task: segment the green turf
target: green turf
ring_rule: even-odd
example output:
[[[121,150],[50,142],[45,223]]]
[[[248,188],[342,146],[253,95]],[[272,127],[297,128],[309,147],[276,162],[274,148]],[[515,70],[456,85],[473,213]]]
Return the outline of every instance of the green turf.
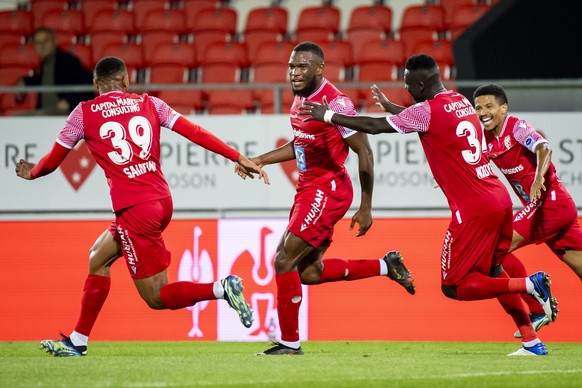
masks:
[[[88,357],[56,358],[39,349],[36,342],[0,342],[0,387],[131,387],[243,386],[354,387],[552,387],[582,387],[582,344],[564,343],[547,344],[551,355],[543,357],[509,357],[505,355],[517,349],[517,343],[383,342],[307,342],[303,344],[305,356],[258,357],[253,354],[269,346],[265,343],[185,342],[91,342]]]

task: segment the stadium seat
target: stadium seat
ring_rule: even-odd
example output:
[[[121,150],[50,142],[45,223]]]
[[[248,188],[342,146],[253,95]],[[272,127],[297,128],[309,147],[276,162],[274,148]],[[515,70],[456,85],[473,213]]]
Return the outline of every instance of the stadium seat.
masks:
[[[437,4],[443,8],[444,12],[444,16],[445,26],[448,26],[454,13],[459,7],[468,5],[472,5],[476,4],[477,0],[438,0]]]
[[[101,10],[97,12],[90,28],[88,28],[89,34],[93,36],[97,33],[114,33],[122,35],[129,35],[133,34],[135,30],[134,23],[134,14],[130,11],[123,9],[114,9],[112,10]]]
[[[157,10],[157,11],[161,11],[165,10],[169,8],[169,2],[156,0],[141,0],[137,2],[133,1],[131,6],[129,9],[134,15],[134,25],[138,32],[143,23],[144,19],[149,12]]]
[[[91,1],[82,1],[80,10],[83,16],[84,24],[86,31],[90,34],[94,29],[94,23],[98,17],[102,18],[109,13],[113,12],[117,7],[117,2],[108,0],[95,0]],[[106,11],[100,14],[98,14],[102,11]]]
[[[10,65],[24,66],[30,69],[36,69],[39,65],[39,58],[33,45],[29,43],[24,44],[8,44],[2,47],[2,54],[0,57],[0,66],[12,66]]]
[[[325,78],[335,83],[336,82],[346,81],[348,77],[348,70],[352,67],[354,63],[351,43],[346,41],[331,41],[319,43],[324,53],[324,58],[325,68],[324,72]]]
[[[94,32],[89,37],[89,46],[91,49],[91,57],[94,62],[94,64],[102,58],[102,54],[105,48],[106,47],[112,44],[123,44],[127,43],[127,36],[118,32]]]
[[[405,44],[405,54],[408,56],[418,42],[430,39],[439,39],[439,34],[444,33],[445,29],[444,9],[440,5],[429,4],[427,5],[412,5],[405,8],[402,17],[399,33],[400,40]]]
[[[111,43],[103,47],[102,52],[97,52],[93,51],[93,58],[96,60],[109,56],[115,56],[123,59],[126,65],[131,82],[135,82],[139,80],[139,72],[144,66],[142,50],[140,45],[133,43]]]
[[[36,102],[37,98],[34,93],[27,93],[25,96],[23,101],[16,101],[15,94],[13,93],[5,93],[0,95],[0,113],[4,116],[13,116],[25,111],[30,111],[36,109]]]
[[[340,29],[340,24],[341,12],[338,7],[326,5],[320,6],[306,7],[301,10],[298,19],[297,25],[295,29],[295,38],[296,42],[311,41],[318,43],[325,41],[332,40],[336,37]]]
[[[254,83],[289,83],[287,65],[292,51],[296,44],[292,42],[269,42],[261,45],[254,60],[251,64],[250,80]],[[273,113],[275,108],[274,105],[274,95],[272,89],[256,89],[254,97],[258,104],[261,113]],[[290,108],[294,98],[290,86],[282,91],[282,111],[284,112]]]
[[[468,27],[474,23],[486,13],[487,13],[490,8],[489,6],[481,4],[477,5],[468,5],[457,8],[453,14],[449,22],[448,26],[450,34],[450,39],[453,40],[462,34]]]
[[[236,33],[237,25],[237,13],[235,9],[226,7],[219,8],[211,6],[199,10],[197,14],[197,19],[186,18],[186,28],[193,34],[197,52],[197,58],[201,58],[207,47],[213,43],[218,42],[226,42],[232,39]]]
[[[203,101],[202,92],[198,90],[163,90],[158,93],[158,97],[164,101],[174,109],[180,113],[186,115],[201,111],[203,110]]]
[[[24,36],[19,33],[15,33],[9,32],[3,31],[5,32],[0,33],[0,50],[1,52],[3,46],[8,45],[16,45],[23,44],[25,41],[25,36]]]
[[[183,7],[185,14],[187,20],[198,20],[198,12],[203,9],[213,8],[218,8],[220,4],[220,0],[183,0]]]
[[[17,34],[21,36],[31,36],[33,29],[33,15],[31,12],[23,10],[4,10],[0,12],[0,35],[6,34]]]
[[[404,63],[404,47],[402,42],[395,40],[384,40],[370,41],[365,43],[362,48],[361,55],[357,58],[355,58],[357,67],[357,80],[361,82],[390,82],[395,81],[401,78],[400,69]],[[369,88],[360,89],[360,97],[364,100],[369,92]]]
[[[247,16],[245,27],[243,32],[244,38],[247,48],[249,60],[253,60],[258,48],[262,43],[279,41],[283,39],[287,33],[288,16],[288,12],[286,8],[273,6],[269,7],[261,7],[252,9]]]
[[[388,6],[376,4],[378,5],[365,5],[354,8],[351,13],[347,29],[347,40],[351,42],[355,57],[357,57],[362,46],[366,41],[371,40],[385,39],[390,36],[392,29],[392,9]]]
[[[9,85],[16,85],[16,81],[20,78],[29,75],[30,71],[31,71],[30,67],[14,64],[16,65],[4,65],[0,66],[0,85],[8,86]]]
[[[81,36],[85,34],[83,19],[83,14],[77,10],[59,10],[53,9],[45,12],[40,18],[40,25],[52,29],[61,40],[66,37]]]
[[[178,43],[168,43],[158,45],[153,51],[149,61],[146,60],[146,64],[149,64],[146,77],[146,82],[155,83],[182,83],[190,81],[190,71],[196,66],[195,55],[195,49],[192,44],[184,42]]]
[[[414,54],[424,53],[432,56],[439,66],[442,78],[448,80],[453,78],[453,72],[454,60],[452,46],[449,40],[442,39],[435,41],[432,40],[419,42],[415,47],[413,51]]]
[[[163,45],[170,45],[179,42],[179,37],[178,35],[162,31],[149,31],[147,32],[142,32],[138,37],[137,43],[141,45],[144,57],[145,63],[151,63],[153,54],[157,47]]]
[[[141,21],[141,25],[136,22],[136,28],[140,33],[145,32],[162,32],[179,35],[185,32],[185,15],[183,11],[178,9],[152,9],[146,13]]]
[[[242,81],[242,71],[248,64],[245,43],[233,42],[222,43],[218,42],[210,45],[199,60],[200,80],[203,83],[219,83],[240,84]],[[210,114],[236,114],[248,111],[253,109],[253,92],[249,89],[217,89],[215,90],[206,90],[205,93],[207,101],[207,112]]]
[[[52,11],[62,11],[67,9],[69,4],[68,1],[60,0],[44,0],[40,1],[36,0],[30,3],[30,11],[33,16],[33,28],[37,28],[42,26],[42,19],[47,12]]]

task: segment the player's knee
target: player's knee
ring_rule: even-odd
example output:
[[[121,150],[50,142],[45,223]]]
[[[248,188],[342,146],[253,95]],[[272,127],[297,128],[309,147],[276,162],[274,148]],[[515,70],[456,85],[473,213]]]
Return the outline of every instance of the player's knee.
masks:
[[[457,300],[457,288],[456,286],[448,285],[443,285],[445,284],[441,285],[441,289],[444,295],[449,298]]]

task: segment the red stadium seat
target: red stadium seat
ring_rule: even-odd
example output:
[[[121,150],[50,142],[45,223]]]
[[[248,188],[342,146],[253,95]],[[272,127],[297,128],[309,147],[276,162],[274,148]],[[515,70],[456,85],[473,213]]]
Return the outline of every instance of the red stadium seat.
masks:
[[[324,54],[325,71],[324,72],[325,78],[333,82],[338,82],[345,81],[347,77],[347,71],[354,63],[351,43],[346,41],[331,41],[319,43],[322,49]]]
[[[181,42],[182,43],[162,44],[157,46],[151,55],[150,61],[145,61],[149,64],[146,80],[152,83],[178,83],[189,82],[191,69],[195,67],[195,49],[193,45],[189,43]]]
[[[94,63],[95,63],[101,59],[105,48],[106,47],[112,44],[123,44],[127,43],[127,36],[118,32],[97,32],[91,34],[89,38],[91,51],[91,56]]]
[[[445,29],[445,18],[444,9],[438,5],[411,5],[404,9],[399,32],[400,39],[405,45],[405,52],[408,56],[418,42],[430,39],[439,39],[439,34],[444,33]]]
[[[60,0],[44,0],[40,1],[36,0],[30,3],[30,11],[33,16],[33,28],[37,28],[42,26],[42,19],[47,12],[55,10],[58,11],[62,11],[67,9],[69,4],[68,1]]]
[[[163,90],[158,93],[158,97],[164,101],[179,113],[187,115],[203,110],[203,103],[202,92],[198,90]]]
[[[90,33],[94,30],[94,23],[98,17],[104,18],[109,13],[113,12],[117,7],[117,2],[108,0],[95,0],[91,1],[82,1],[80,10],[83,15],[84,25],[87,32]],[[100,16],[99,15],[100,11],[105,11]]]
[[[0,57],[0,66],[14,65],[27,67],[30,69],[36,69],[39,64],[39,58],[33,45],[31,44],[8,44],[2,47],[2,54]]]
[[[116,33],[120,35],[129,35],[133,34],[135,30],[134,23],[134,14],[130,11],[122,9],[118,9],[114,10],[101,10],[97,12],[89,29],[90,35],[94,35],[97,33]]]
[[[0,67],[0,85],[8,86],[9,85],[16,85],[16,81],[20,78],[29,75],[31,70],[28,66],[14,65],[4,65]]]
[[[6,33],[13,34],[17,34],[23,36],[31,36],[33,29],[33,15],[31,12],[23,10],[4,10],[0,12],[0,32],[2,35]]]
[[[17,33],[5,32],[7,31],[0,33],[0,53],[1,51],[3,46],[8,45],[16,45],[23,44],[25,41],[25,36],[24,36],[19,33]]]
[[[186,23],[186,27],[194,36],[194,40],[197,50],[197,57],[201,58],[207,47],[211,44],[217,42],[226,42],[232,39],[236,33],[237,25],[237,12],[235,9],[226,7],[219,8],[213,7],[206,7],[198,11],[198,18],[194,20],[187,18]]]
[[[140,24],[136,24],[136,28],[140,33],[145,32],[162,32],[179,35],[185,32],[185,15],[183,11],[178,9],[154,9],[147,12],[144,16]]]
[[[254,83],[289,83],[287,66],[291,53],[296,44],[292,42],[271,42],[262,44],[258,49],[256,57],[251,65],[251,81]],[[258,103],[261,113],[274,113],[274,95],[272,89],[259,89],[255,91],[255,99]],[[289,87],[282,91],[282,112],[290,109],[294,97]]]
[[[445,26],[449,26],[452,16],[459,7],[469,5],[474,5],[478,0],[439,0],[437,4],[443,8],[445,16]]]
[[[441,39],[436,41],[431,40],[418,43],[413,51],[414,54],[424,53],[432,56],[439,66],[442,78],[446,80],[452,79],[452,72],[454,64],[453,50],[450,41]]]
[[[198,20],[198,13],[200,10],[215,7],[213,8],[218,8],[220,4],[220,0],[183,0],[183,7],[185,14],[187,20]]]
[[[11,116],[16,115],[22,112],[35,110],[37,97],[34,93],[27,93],[25,96],[23,101],[16,101],[15,94],[11,93],[0,94],[0,113],[4,116]]]
[[[323,6],[306,7],[301,10],[298,19],[297,26],[295,30],[295,40],[299,42],[304,41],[312,41],[318,43],[329,40],[333,40],[339,32],[341,12],[339,8],[334,6],[322,5]]]
[[[261,7],[252,9],[247,16],[244,32],[244,40],[247,46],[249,58],[252,62],[258,48],[262,43],[269,42],[274,42],[283,40],[287,32],[288,16],[288,12],[286,8],[273,6],[269,7]]]
[[[151,63],[153,54],[158,46],[166,45],[170,45],[178,42],[179,36],[178,35],[162,31],[151,31],[147,32],[142,32],[139,36],[138,43],[141,45],[143,53],[145,63]]]
[[[59,10],[53,9],[45,12],[40,18],[40,24],[53,30],[57,35],[61,32],[77,36],[84,35],[85,32],[83,20],[83,14],[77,10]]]
[[[138,32],[147,14],[152,11],[157,10],[163,11],[169,8],[169,2],[156,0],[141,0],[138,2],[133,2],[132,6],[130,10],[134,15],[134,24]]]
[[[486,13],[490,10],[489,6],[480,4],[481,5],[473,5],[463,6],[456,9],[449,22],[450,39],[453,40],[462,34],[468,27],[474,23]]]
[[[347,29],[347,40],[350,41],[354,50],[354,55],[357,57],[362,46],[366,41],[371,40],[385,39],[390,36],[392,29],[392,8],[382,5],[366,5],[354,8],[351,13]]]
[[[201,74],[200,78],[202,83],[222,83],[239,84],[243,81],[241,75],[243,69],[248,66],[246,47],[243,43],[233,42],[226,43],[215,43],[207,47],[205,52],[199,61],[199,67]],[[207,110],[209,114],[236,114],[253,109],[253,92],[249,89],[247,90],[218,89],[214,90],[206,90],[207,103]]]
[[[395,81],[400,78],[400,69],[404,63],[404,48],[402,42],[394,40],[379,40],[377,41],[368,41],[362,48],[361,55],[356,59],[358,68],[357,75],[357,80],[361,82],[371,82]],[[364,100],[369,92],[368,87],[360,90],[360,95]]]
[[[131,82],[137,82],[139,75],[138,73],[144,66],[142,50],[139,44],[131,43],[111,43],[103,48],[103,51],[97,55],[93,54],[93,58],[96,60],[109,56],[114,56],[123,59],[127,67]]]

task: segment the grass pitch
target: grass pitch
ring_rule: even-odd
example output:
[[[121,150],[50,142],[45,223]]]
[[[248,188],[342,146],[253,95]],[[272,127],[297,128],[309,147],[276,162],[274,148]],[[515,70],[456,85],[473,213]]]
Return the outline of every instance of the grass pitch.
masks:
[[[253,355],[269,346],[265,343],[181,342],[90,342],[89,356],[76,358],[56,358],[43,352],[36,342],[0,342],[0,387],[188,387],[192,386],[271,387],[485,387],[582,387],[582,344],[570,343],[547,343],[550,355],[543,357],[506,357],[519,347],[518,343],[387,342],[307,342],[303,344],[306,355],[269,357]]]

